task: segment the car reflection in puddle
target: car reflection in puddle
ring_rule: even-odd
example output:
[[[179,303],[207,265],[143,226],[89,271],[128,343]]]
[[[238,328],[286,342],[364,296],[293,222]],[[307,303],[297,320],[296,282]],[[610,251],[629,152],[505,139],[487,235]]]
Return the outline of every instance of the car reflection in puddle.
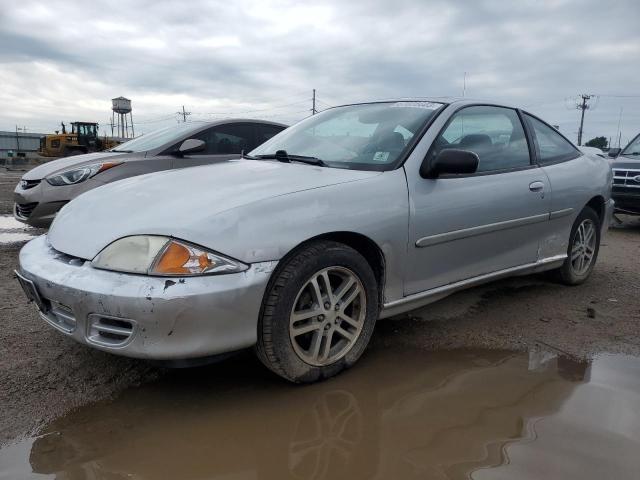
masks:
[[[39,437],[22,443],[30,457],[0,451],[0,465],[5,464],[11,472],[54,474],[56,479],[95,478],[161,479],[166,478],[302,479],[417,478],[449,479],[638,478],[640,467],[640,360],[622,356],[600,356],[592,363],[582,363],[540,351],[527,354],[502,351],[398,352],[375,350],[366,355],[355,369],[324,383],[302,387],[288,385],[261,371],[250,357],[240,357],[211,367],[175,372],[158,383],[125,392],[118,400],[86,406],[50,424]]]

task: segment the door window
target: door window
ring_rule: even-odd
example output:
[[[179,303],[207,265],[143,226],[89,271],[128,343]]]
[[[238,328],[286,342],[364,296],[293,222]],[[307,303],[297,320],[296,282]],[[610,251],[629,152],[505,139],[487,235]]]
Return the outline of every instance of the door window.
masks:
[[[272,125],[256,124],[256,144],[253,148],[257,147],[279,133],[287,127]]]
[[[447,149],[459,149],[471,151],[477,154],[479,158],[478,172],[498,171],[530,166],[530,158],[528,145],[523,127],[519,117],[515,110],[501,107],[485,106],[470,106],[462,109],[454,115],[443,132],[436,139],[429,155],[435,158],[440,151]]]
[[[567,140],[554,129],[541,121],[525,113],[525,117],[529,123],[534,134],[534,141],[539,163],[546,164],[573,159],[582,154]]]
[[[196,154],[209,154],[207,155],[218,154],[222,155],[229,154],[240,154],[242,151],[247,152],[252,149],[253,139],[253,126],[246,124],[227,124],[213,127],[192,137],[204,141],[206,145],[205,150]]]

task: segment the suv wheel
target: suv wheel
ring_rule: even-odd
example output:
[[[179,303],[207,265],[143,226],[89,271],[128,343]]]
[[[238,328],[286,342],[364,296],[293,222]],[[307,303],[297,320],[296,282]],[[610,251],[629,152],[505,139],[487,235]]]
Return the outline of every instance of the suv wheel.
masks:
[[[321,241],[307,245],[286,260],[276,273],[267,290],[258,327],[257,353],[262,362],[274,372],[291,381],[299,383],[312,382],[332,376],[354,364],[363,352],[371,337],[378,314],[378,287],[373,271],[365,259],[355,250],[343,244],[331,241]]]

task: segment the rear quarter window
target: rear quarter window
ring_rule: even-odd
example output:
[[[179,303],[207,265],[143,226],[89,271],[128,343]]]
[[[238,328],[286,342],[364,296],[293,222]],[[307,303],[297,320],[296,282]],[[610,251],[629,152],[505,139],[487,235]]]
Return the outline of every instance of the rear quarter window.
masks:
[[[567,140],[559,133],[554,129],[531,115],[525,114],[525,118],[533,134],[535,147],[539,163],[544,165],[554,163],[570,160],[578,157],[583,154],[574,147],[572,143]]]

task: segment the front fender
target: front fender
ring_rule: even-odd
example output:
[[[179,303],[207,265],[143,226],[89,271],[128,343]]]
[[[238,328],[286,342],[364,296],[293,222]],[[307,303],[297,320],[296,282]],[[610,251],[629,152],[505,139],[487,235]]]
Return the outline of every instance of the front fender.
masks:
[[[312,189],[274,197],[222,212],[211,219],[210,227],[215,233],[215,250],[247,263],[279,260],[294,248],[309,239],[331,232],[352,232],[364,235],[376,243],[384,255],[386,267],[385,297],[388,301],[402,297],[402,282],[407,244],[409,210],[406,179],[403,168],[358,181]]]

